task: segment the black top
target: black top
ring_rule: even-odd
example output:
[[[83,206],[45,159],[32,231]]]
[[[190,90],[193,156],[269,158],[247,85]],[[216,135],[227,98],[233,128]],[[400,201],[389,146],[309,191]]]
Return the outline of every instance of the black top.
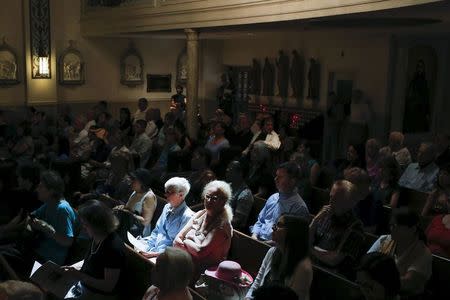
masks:
[[[100,245],[96,245],[92,242],[91,246],[88,251],[81,271],[86,274],[98,279],[104,279],[104,269],[121,269],[120,279],[114,288],[111,294],[117,294],[125,266],[125,247],[123,242],[116,233],[111,233]],[[84,285],[89,289],[100,294],[107,294],[85,284]]]

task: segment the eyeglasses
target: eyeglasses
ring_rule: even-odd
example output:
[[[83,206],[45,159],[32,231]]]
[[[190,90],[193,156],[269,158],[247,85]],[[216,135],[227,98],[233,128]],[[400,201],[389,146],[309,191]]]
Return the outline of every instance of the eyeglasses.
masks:
[[[172,190],[166,190],[165,193],[165,195],[171,195],[176,193],[176,191]]]
[[[209,201],[216,202],[222,199],[219,196],[215,195],[206,194],[204,197],[205,199]]]
[[[272,230],[275,231],[277,230],[286,228],[286,225],[284,223],[278,222],[272,226]]]

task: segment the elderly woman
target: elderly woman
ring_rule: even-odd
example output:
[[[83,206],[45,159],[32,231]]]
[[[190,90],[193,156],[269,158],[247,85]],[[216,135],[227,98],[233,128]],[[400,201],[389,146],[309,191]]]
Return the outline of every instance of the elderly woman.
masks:
[[[66,274],[78,281],[68,292],[65,299],[81,299],[85,300],[96,299],[119,299],[118,295],[119,289],[119,280],[125,264],[124,244],[115,232],[118,222],[111,209],[101,202],[97,200],[90,200],[80,207],[78,212],[83,226],[90,238],[92,238],[92,244],[85,257],[81,270],[77,270],[72,267],[63,267]]]
[[[189,254],[183,250],[171,247],[169,247],[157,258],[155,267],[152,275],[153,285],[148,289],[143,298],[143,300],[171,300],[175,299],[180,300],[191,300],[192,298],[188,288],[188,285],[191,279],[193,271],[193,265],[192,260]]]
[[[156,197],[150,187],[151,174],[148,170],[140,168],[130,174],[131,175],[133,192],[125,205],[116,206],[114,209],[118,215],[121,223],[120,232],[129,231],[134,235],[148,236],[151,232],[151,228],[150,224],[156,209],[157,202]]]
[[[380,153],[383,157],[389,155],[394,156],[403,172],[406,168],[412,161],[410,153],[407,147],[403,146],[404,140],[404,135],[400,132],[394,132],[396,131],[390,133],[389,137],[389,141],[388,145],[380,149]]]
[[[230,247],[232,234],[232,224],[231,226],[232,214],[231,209],[228,203],[232,195],[230,186],[225,182],[216,180],[207,184],[204,189],[202,194],[202,198],[204,202],[205,209],[196,213],[179,233],[175,239],[174,246],[184,249],[191,254],[196,270],[196,274],[201,274],[206,268],[217,265],[226,258]]]

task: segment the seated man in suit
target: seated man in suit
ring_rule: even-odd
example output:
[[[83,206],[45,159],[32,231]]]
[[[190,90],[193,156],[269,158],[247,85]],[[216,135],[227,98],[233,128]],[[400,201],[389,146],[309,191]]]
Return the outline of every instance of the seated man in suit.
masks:
[[[253,238],[265,241],[270,241],[272,237],[272,228],[276,223],[279,217],[283,214],[287,214],[296,215],[309,220],[309,212],[308,208],[296,189],[298,180],[300,176],[300,171],[296,163],[292,162],[288,162],[280,165],[277,170],[275,180],[276,186],[279,192],[270,196],[260,213],[257,222],[250,229]]]

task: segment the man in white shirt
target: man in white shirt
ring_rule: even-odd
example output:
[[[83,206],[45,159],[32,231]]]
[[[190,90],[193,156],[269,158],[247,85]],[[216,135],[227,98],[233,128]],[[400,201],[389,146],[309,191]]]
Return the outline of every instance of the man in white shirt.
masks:
[[[255,132],[253,137],[248,147],[243,151],[243,155],[247,155],[250,150],[253,144],[257,141],[263,140],[264,142],[270,150],[275,151],[279,149],[281,145],[278,134],[273,130],[273,119],[270,117],[268,117],[263,120],[262,126],[262,130]]]
[[[439,168],[434,162],[436,155],[436,150],[435,146],[431,143],[422,143],[419,148],[417,159],[417,163],[413,163],[409,164],[401,177],[399,181],[400,186],[419,191],[424,192],[431,192],[436,182],[439,172]]]
[[[146,120],[146,115],[148,107],[148,100],[145,98],[140,98],[138,101],[138,109],[135,113],[133,118],[133,122],[135,122],[138,120]]]
[[[130,151],[134,154],[139,156],[140,160],[140,167],[143,168],[145,167],[150,156],[152,144],[152,142],[145,132],[146,127],[148,122],[144,120],[137,120],[134,125],[135,137],[130,147]]]

